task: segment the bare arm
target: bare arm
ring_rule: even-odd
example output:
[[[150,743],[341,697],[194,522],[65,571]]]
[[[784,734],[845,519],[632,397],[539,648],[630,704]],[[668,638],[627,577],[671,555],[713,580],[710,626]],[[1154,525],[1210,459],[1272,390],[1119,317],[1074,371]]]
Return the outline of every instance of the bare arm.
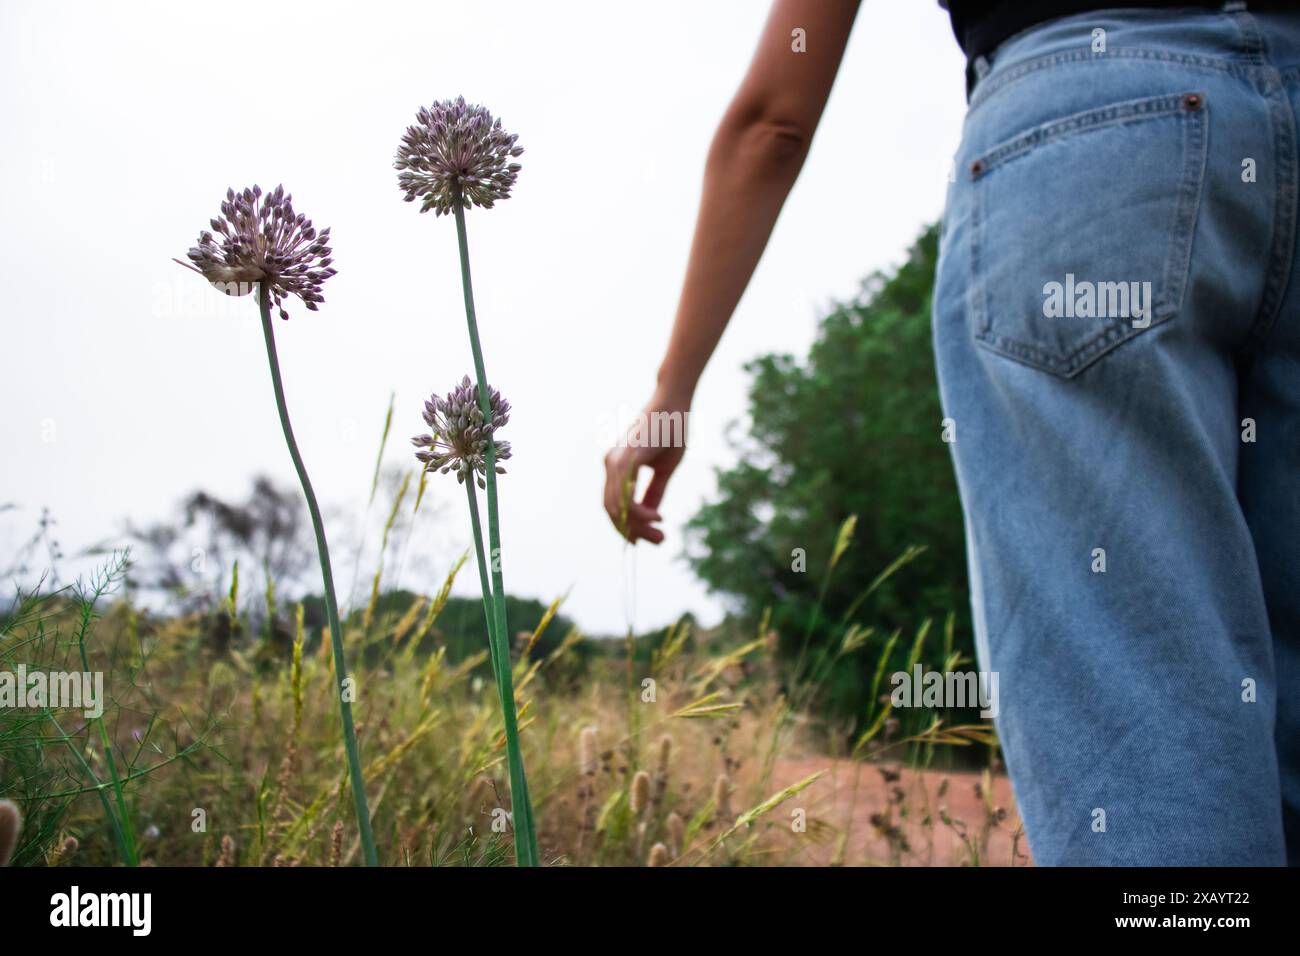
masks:
[[[775,0],[749,69],[717,129],[706,162],[702,196],[685,277],[670,340],[647,413],[688,411],[699,379],[757,265],[784,202],[801,169],[831,89],[859,4],[858,0]],[[648,447],[631,442],[606,455],[605,508],[618,529],[631,540],[663,541],[657,509],[669,477],[683,455],[683,447]],[[642,465],[652,467],[655,474],[640,502],[628,501],[624,489]],[[808,52],[794,51],[794,30],[803,30]]]
[[[854,0],[776,0],[746,76],[717,129],[706,164],[701,202],[688,265],[670,343],[659,373],[659,385],[669,394],[689,401],[698,380],[757,265],[782,206],[801,169],[839,66],[858,5]],[[804,29],[809,52],[792,52],[792,30]]]

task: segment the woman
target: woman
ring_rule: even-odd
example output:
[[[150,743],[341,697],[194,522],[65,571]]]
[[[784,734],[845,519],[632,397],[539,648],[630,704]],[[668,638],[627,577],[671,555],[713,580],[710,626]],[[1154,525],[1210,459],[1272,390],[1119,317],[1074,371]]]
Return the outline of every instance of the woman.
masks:
[[[967,117],[944,218],[932,313],[936,359],[945,414],[957,426],[951,447],[965,514],[972,605],[980,667],[1000,674],[998,730],[1034,858],[1045,865],[1264,865],[1300,862],[1300,393],[1300,257],[1297,253],[1297,105],[1300,101],[1300,16],[1275,4],[1090,5],[1066,0],[1021,5],[951,1],[954,28],[969,57]],[[750,68],[711,145],[696,231],[672,336],[644,419],[689,411],[696,383],[752,273],[811,142],[857,11],[853,1],[776,0]],[[663,541],[657,509],[684,447],[631,440],[606,455],[605,508],[629,540]],[[643,466],[654,473],[639,501],[623,494]],[[811,54],[792,49],[794,31],[803,29]]]

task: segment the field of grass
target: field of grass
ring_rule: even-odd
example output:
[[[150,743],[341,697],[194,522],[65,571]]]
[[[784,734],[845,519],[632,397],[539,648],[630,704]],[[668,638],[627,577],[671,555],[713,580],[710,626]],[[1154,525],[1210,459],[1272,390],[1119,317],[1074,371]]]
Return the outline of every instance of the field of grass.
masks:
[[[1005,780],[996,771],[996,744],[986,724],[951,726],[929,714],[910,726],[882,703],[861,733],[849,735],[814,718],[815,678],[855,651],[861,632],[850,628],[839,647],[807,668],[809,682],[787,686],[789,665],[773,658],[777,637],[764,627],[752,634],[692,635],[687,622],[673,628],[648,652],[635,641],[594,641],[581,671],[569,666],[588,639],[573,629],[544,656],[532,654],[550,619],[516,637],[514,683],[542,861],[545,865],[1024,865],[1028,860]],[[336,704],[330,642],[304,628],[301,606],[278,609],[288,637],[277,640],[232,590],[217,610],[186,615],[146,613],[119,596],[126,560],[119,555],[93,580],[71,588],[26,594],[0,628],[0,670],[104,671],[103,717],[88,719],[78,710],[0,709],[0,797],[14,801],[26,821],[11,865],[326,866],[361,863]],[[345,644],[356,682],[354,706],[380,863],[387,865],[510,865],[514,859],[501,709],[486,662],[489,650],[452,662],[439,642],[438,620],[458,565],[439,593],[386,616],[371,606],[345,618]],[[927,624],[915,638],[916,654],[930,630]]]

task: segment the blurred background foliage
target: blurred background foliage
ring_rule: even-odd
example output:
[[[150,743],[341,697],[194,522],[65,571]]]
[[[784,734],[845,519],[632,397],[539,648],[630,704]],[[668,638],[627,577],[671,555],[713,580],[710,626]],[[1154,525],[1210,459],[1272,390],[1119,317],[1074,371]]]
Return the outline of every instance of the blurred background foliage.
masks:
[[[898,269],[869,276],[855,301],[837,305],[822,319],[816,340],[803,362],[789,354],[769,354],[750,361],[749,426],[736,444],[739,463],[717,473],[717,494],[689,523],[688,561],[711,590],[733,597],[740,618],[753,623],[769,610],[784,661],[797,659],[806,638],[811,649],[825,648],[842,633],[844,622],[876,628],[865,650],[832,670],[819,705],[835,718],[864,714],[878,653],[896,628],[911,633],[926,619],[956,614],[954,648],[973,658],[961,510],[947,443],[941,440],[942,418],[932,351],[930,311],[939,227],[923,231]],[[878,575],[912,548],[925,549],[863,601],[858,599]],[[826,580],[839,528],[856,514],[852,543]],[[943,667],[937,641],[921,659],[927,669]],[[909,650],[907,639],[897,642],[892,663],[902,667]],[[806,570],[796,570],[797,548],[806,556]]]

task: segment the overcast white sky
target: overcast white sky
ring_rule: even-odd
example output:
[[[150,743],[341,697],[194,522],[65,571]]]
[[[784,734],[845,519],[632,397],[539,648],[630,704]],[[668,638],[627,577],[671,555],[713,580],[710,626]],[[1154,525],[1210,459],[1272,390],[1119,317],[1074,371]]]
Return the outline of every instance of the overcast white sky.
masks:
[[[290,407],[316,490],[337,523],[361,520],[390,390],[398,400],[388,460],[414,466],[407,437],[423,429],[418,409],[431,390],[445,391],[470,368],[452,223],[402,202],[391,163],[398,140],[419,106],[459,93],[490,108],[526,149],[514,197],[492,210],[469,213],[469,239],[488,374],[515,406],[506,432],[516,452],[502,487],[504,568],[510,592],[547,599],[572,589],[565,611],[591,633],[660,626],[689,609],[711,624],[724,612],[682,561],[681,526],[714,490],[713,469],[734,461],[722,430],[745,412],[744,361],[771,350],[803,354],[828,303],[851,297],[868,271],[896,263],[923,224],[938,217],[964,108],[961,57],[942,10],[923,0],[866,0],[814,147],[757,273],[698,391],[689,452],[663,504],[669,541],[625,550],[600,507],[601,459],[612,429],[648,398],[680,288],[709,138],[747,63],[768,7],[764,0],[408,2],[58,3],[0,0],[0,279],[4,287],[0,388],[1,505],[0,568],[49,506],[66,554],[119,533],[124,521],[160,519],[192,488],[242,498],[255,471],[295,482],[276,416],[254,300],[224,298],[177,265],[230,186],[286,184],[297,209],[332,231],[337,268],[318,314],[296,305],[276,328]],[[429,489],[443,506],[419,532],[441,568],[469,543],[461,489],[441,476]],[[439,584],[427,567],[403,563],[400,584],[429,592]],[[334,555],[344,590],[353,570],[348,553]],[[473,594],[478,576],[465,573],[458,590]]]

